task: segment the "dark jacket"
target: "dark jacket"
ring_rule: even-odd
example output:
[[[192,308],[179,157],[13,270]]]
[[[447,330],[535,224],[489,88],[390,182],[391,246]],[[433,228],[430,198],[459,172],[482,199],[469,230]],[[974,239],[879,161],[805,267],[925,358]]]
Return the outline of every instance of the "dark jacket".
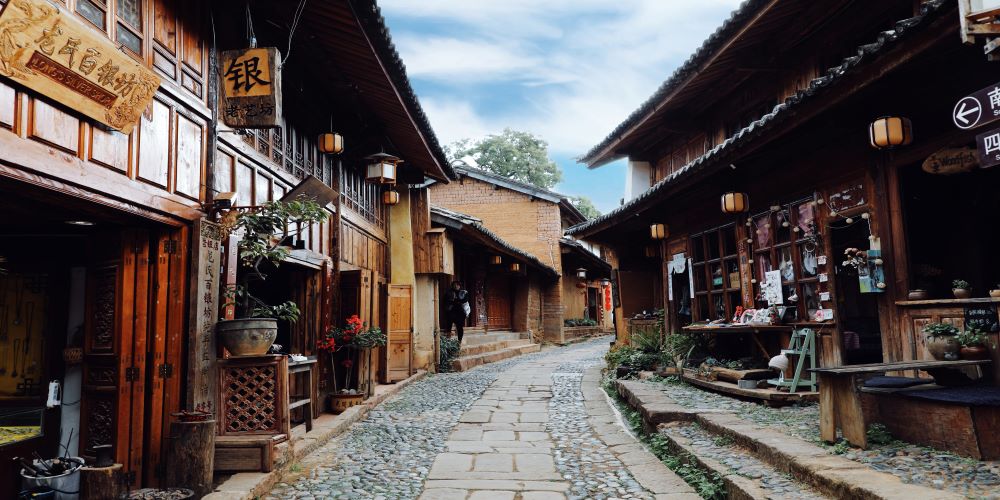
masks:
[[[466,315],[463,305],[464,304],[469,302],[469,294],[467,290],[463,289],[458,290],[450,289],[446,292],[445,299],[446,307],[449,314],[456,315],[466,316]]]

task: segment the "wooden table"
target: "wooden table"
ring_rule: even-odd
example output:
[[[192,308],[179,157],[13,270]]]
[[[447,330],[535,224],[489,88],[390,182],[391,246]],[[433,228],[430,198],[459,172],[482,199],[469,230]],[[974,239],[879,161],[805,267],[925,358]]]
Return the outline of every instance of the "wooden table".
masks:
[[[288,411],[304,406],[303,415],[307,432],[312,431],[313,411],[313,405],[312,398],[314,379],[313,369],[317,362],[316,356],[314,356],[302,361],[292,361],[289,357],[288,366],[289,379],[292,375],[302,373],[306,379],[305,388],[306,393],[297,395],[289,395]]]
[[[989,364],[992,360],[962,360],[954,361],[917,360],[900,362],[867,364],[813,369],[819,375],[820,393],[820,424],[821,438],[828,442],[835,442],[837,427],[841,429],[845,439],[852,444],[861,448],[867,448],[866,429],[860,399],[856,385],[856,377],[860,375],[882,373],[901,370],[918,370],[932,372],[970,366],[979,366]]]
[[[724,326],[712,325],[683,327],[682,330],[689,332],[720,333],[731,333],[735,334],[750,333],[754,342],[761,353],[766,359],[770,359],[772,355],[765,348],[758,335],[761,333],[769,333],[790,334],[794,328],[787,325],[770,325],[740,324],[742,325]]]

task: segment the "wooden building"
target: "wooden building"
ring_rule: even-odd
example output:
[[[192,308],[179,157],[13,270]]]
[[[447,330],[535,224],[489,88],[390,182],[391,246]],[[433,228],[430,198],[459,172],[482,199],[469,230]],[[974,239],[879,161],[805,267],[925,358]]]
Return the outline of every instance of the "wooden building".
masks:
[[[558,271],[558,280],[540,284],[539,319],[526,327],[544,340],[560,343],[565,342],[564,319],[589,317],[610,326],[610,317],[601,306],[602,280],[610,277],[610,270],[606,263],[593,252],[590,246],[564,238],[564,229],[586,220],[568,199],[556,193],[475,168],[457,167],[458,181],[449,184],[435,183],[430,186],[430,202],[436,206],[473,217],[483,226],[514,247],[528,253],[544,265]],[[470,292],[474,288],[489,301],[497,301],[496,314],[488,320],[473,319],[475,325],[492,323],[497,327],[514,327],[510,314],[524,314],[521,310],[499,307],[501,303],[513,304],[510,286],[502,282],[488,286],[470,269],[464,272]],[[585,278],[577,278],[578,270],[585,271]]]
[[[644,309],[665,308],[668,334],[694,324],[733,323],[739,309],[779,307],[782,325],[812,328],[818,332],[821,363],[827,366],[930,358],[922,328],[931,321],[962,325],[970,313],[996,319],[996,302],[988,292],[1000,287],[1000,266],[990,256],[998,242],[991,218],[1000,207],[995,191],[1000,171],[977,152],[977,137],[992,127],[958,128],[959,100],[980,90],[997,88],[996,63],[987,61],[981,46],[963,43],[964,22],[955,1],[797,2],[749,0],[743,5],[640,107],[583,158],[593,168],[627,157],[632,190],[623,206],[599,218],[572,227],[568,234],[609,247],[616,277],[619,342],[627,342],[625,319]],[[747,336],[727,354],[734,357],[773,355],[788,342],[779,335],[761,334],[756,344]],[[895,148],[873,148],[884,125],[880,117],[901,117],[911,125]],[[749,199],[748,209],[733,205],[727,214],[719,205],[726,192]],[[956,299],[950,282],[960,279],[971,282],[973,298]],[[862,270],[844,261],[857,248],[870,256]],[[660,231],[659,239],[651,239],[651,229]]]
[[[282,198],[304,179],[317,178],[339,194],[328,221],[305,230],[291,258],[268,280],[269,299],[296,299],[304,313],[301,320],[280,330],[285,351],[314,356],[317,336],[352,313],[389,331],[391,345],[379,355],[382,380],[397,381],[413,373],[413,309],[415,276],[410,204],[429,178],[445,184],[454,175],[413,92],[373,0],[310,2],[298,16],[292,2],[196,2],[184,0],[0,0],[0,258],[0,491],[16,491],[18,478],[11,456],[57,455],[60,442],[72,453],[93,459],[96,447],[109,444],[131,487],[162,485],[165,441],[175,411],[203,409],[221,419],[228,408],[219,381],[213,323],[231,314],[220,297],[233,278],[236,240],[220,233],[209,217],[219,193],[235,193],[238,206],[253,206]],[[271,68],[285,85],[277,107],[256,108],[278,116],[274,127],[250,129],[224,125],[234,112],[220,101],[227,85],[246,84],[256,67],[222,68],[222,50],[277,46],[281,59]],[[366,180],[367,157],[381,151],[402,158],[395,187]],[[310,387],[293,387],[314,401],[309,412],[317,414],[331,385],[323,359]],[[346,146],[340,155],[319,153],[315,138],[326,131],[340,133]],[[50,381],[62,383],[62,406],[45,405]],[[398,204],[383,204],[383,193],[391,188],[400,193]]]

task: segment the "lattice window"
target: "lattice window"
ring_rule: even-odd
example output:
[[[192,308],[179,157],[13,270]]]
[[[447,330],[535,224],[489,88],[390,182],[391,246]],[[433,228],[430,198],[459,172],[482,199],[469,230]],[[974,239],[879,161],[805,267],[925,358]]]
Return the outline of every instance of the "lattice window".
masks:
[[[143,38],[142,19],[142,2],[139,0],[117,0],[116,9],[116,38],[122,45],[138,55],[142,55],[142,42]]]
[[[243,433],[257,433],[280,432],[280,421],[277,380],[277,364],[251,366],[228,366],[223,368],[224,411],[223,434]]]
[[[728,318],[732,318],[736,307],[741,305],[741,282],[738,261],[737,233],[735,223],[690,236],[693,258],[692,268],[695,300],[694,317],[695,321],[708,321]]]
[[[366,181],[364,174],[357,169],[345,165],[341,170],[341,195],[344,199],[345,206],[361,216],[370,223],[380,228],[385,228],[386,211],[385,205],[381,203],[380,194],[380,186]]]

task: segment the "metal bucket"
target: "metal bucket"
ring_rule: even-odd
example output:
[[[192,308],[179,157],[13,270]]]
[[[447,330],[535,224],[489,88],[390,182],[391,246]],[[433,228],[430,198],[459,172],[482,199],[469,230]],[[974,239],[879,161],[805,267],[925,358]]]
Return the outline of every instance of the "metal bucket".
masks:
[[[24,490],[30,490],[46,488],[52,490],[55,494],[52,498],[56,500],[78,500],[80,497],[80,469],[84,464],[83,458],[77,457],[72,457],[67,460],[75,463],[75,467],[60,475],[47,477],[36,477],[28,475],[27,470],[21,469],[22,485]],[[41,462],[36,460],[33,465],[37,465]]]

